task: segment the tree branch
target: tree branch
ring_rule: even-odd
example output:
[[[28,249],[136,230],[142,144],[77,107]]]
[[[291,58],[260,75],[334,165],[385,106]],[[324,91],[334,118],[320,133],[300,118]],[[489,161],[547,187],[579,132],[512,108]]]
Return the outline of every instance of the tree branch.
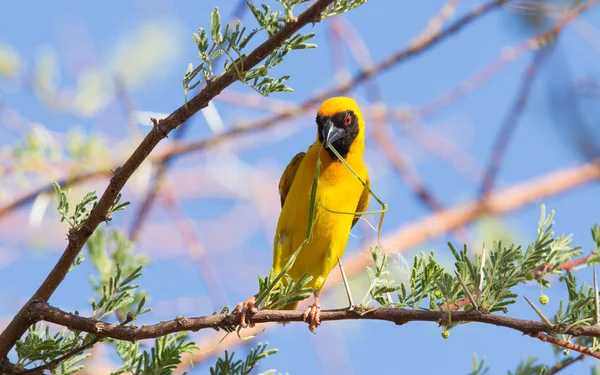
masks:
[[[64,278],[68,270],[87,240],[99,224],[108,220],[107,213],[116,200],[117,196],[134,172],[149,155],[159,142],[167,136],[169,132],[176,128],[200,110],[206,107],[211,100],[232,83],[238,80],[238,73],[233,67],[217,78],[211,81],[194,97],[163,120],[157,121],[152,129],[126,162],[116,171],[104,193],[81,228],[69,234],[69,242],[63,254],[45,280],[35,293],[27,304],[23,307],[0,335],[0,359],[5,358],[18,339],[22,336],[33,322],[26,314],[28,305],[37,300],[47,301],[52,295]],[[244,58],[239,64],[250,70],[271,53],[286,40],[292,36],[306,24],[312,22],[319,22],[321,13],[335,0],[318,0],[295,19],[291,20],[278,32],[259,46]]]
[[[88,334],[93,336],[91,340],[87,343],[81,346],[77,347],[73,349],[67,353],[53,360],[46,364],[20,372],[22,374],[34,374],[43,373],[44,370],[48,370],[52,371],[62,362],[86,350],[91,348],[100,341],[102,337],[92,333]],[[132,315],[128,314],[125,320],[118,325],[121,327],[125,326],[133,321]]]
[[[600,353],[595,351],[590,348],[579,345],[563,340],[554,337],[540,332],[535,333],[528,333],[529,336],[536,338],[544,342],[549,342],[555,345],[559,346],[585,354],[591,356],[595,358],[600,359]]]
[[[35,301],[28,306],[27,315],[35,321],[43,320],[69,328],[94,334],[100,337],[108,337],[120,340],[136,341],[164,336],[173,333],[187,331],[197,331],[209,328],[220,328],[239,324],[240,316],[235,314],[221,314],[199,317],[187,317],[179,316],[172,320],[140,327],[124,326],[104,322],[71,314],[49,305],[42,301]],[[320,321],[353,320],[376,320],[393,322],[399,325],[414,321],[423,321],[436,322],[442,325],[448,324],[448,311],[435,311],[413,310],[398,308],[385,308],[365,308],[326,310],[320,312]],[[560,330],[549,326],[543,322],[513,318],[492,314],[485,314],[476,310],[456,311],[450,313],[451,322],[477,322],[509,328],[522,332],[531,336],[555,343],[552,339],[545,338],[543,332],[554,332]],[[252,323],[261,324],[273,322],[303,322],[303,312],[292,310],[259,310],[252,318]],[[600,337],[600,326],[581,326],[572,326],[561,333],[577,336]]]
[[[552,375],[556,374],[574,363],[583,360],[586,356],[582,354],[576,357],[572,357],[562,361],[562,362],[558,363],[551,368],[550,368],[546,374],[547,375]]]

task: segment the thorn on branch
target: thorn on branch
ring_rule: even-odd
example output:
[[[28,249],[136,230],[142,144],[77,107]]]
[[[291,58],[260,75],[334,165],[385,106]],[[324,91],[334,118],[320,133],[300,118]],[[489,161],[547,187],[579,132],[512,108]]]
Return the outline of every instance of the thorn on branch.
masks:
[[[168,132],[164,130],[164,129],[161,123],[162,123],[163,120],[158,120],[152,117],[150,117],[150,121],[152,122],[154,130],[155,128],[158,134],[159,134],[161,138],[168,138]]]

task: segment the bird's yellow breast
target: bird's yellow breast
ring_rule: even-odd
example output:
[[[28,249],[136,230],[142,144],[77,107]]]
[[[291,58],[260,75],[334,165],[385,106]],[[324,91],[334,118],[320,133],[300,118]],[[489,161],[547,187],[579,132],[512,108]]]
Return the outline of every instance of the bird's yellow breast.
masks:
[[[328,274],[342,256],[346,246],[354,216],[349,214],[336,214],[325,209],[342,212],[355,212],[364,187],[346,167],[316,142],[310,147],[299,166],[281,212],[274,241],[274,253],[273,266],[277,272],[287,261],[289,256],[295,252],[305,239],[309,216],[310,197],[319,151],[322,165],[319,174],[313,225],[309,242],[304,245],[289,274],[295,281],[306,271],[313,277],[310,286],[320,291]],[[367,169],[362,160],[362,154],[350,154],[345,159],[364,182],[367,177]]]

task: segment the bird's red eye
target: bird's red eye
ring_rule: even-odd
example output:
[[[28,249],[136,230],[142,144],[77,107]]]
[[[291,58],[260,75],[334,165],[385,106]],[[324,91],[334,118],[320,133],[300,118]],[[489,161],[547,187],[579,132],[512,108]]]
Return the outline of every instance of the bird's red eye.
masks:
[[[345,117],[344,124],[347,126],[351,124],[352,122],[352,116],[350,115],[348,115]]]

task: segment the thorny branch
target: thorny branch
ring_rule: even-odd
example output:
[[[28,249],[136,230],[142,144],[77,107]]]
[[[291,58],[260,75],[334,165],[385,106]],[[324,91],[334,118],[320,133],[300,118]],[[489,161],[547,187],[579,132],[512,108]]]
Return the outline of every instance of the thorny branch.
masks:
[[[146,159],[159,142],[163,139],[173,130],[183,123],[200,110],[208,105],[209,101],[234,82],[238,80],[238,75],[235,69],[230,69],[209,83],[194,97],[163,120],[156,121],[152,129],[124,165],[116,171],[104,193],[80,229],[70,233],[68,245],[61,257],[45,280],[28,302],[19,312],[0,335],[0,359],[5,359],[10,350],[33,322],[26,314],[26,306],[33,301],[47,301],[52,295],[64,278],[68,270],[87,240],[99,224],[107,220],[107,213],[126,183],[135,171]],[[295,19],[291,20],[278,32],[245,57],[241,63],[248,69],[253,68],[286,40],[308,23],[318,21],[320,14],[335,0],[317,0]]]

